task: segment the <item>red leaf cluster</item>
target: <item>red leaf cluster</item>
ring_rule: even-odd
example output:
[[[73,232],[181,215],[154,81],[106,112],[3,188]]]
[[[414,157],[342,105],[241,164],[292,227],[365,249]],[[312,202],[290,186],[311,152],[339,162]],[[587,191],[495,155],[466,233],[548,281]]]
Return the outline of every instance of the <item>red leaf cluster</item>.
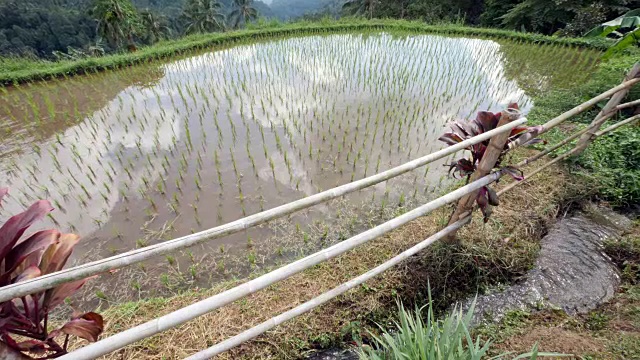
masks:
[[[73,281],[48,290],[0,303],[0,352],[10,354],[15,358],[21,358],[23,351],[48,358],[53,358],[66,353],[67,340],[61,347],[54,338],[59,335],[74,335],[90,341],[96,341],[103,328],[102,316],[91,312],[75,317],[60,328],[49,332],[47,326],[49,312],[78,290],[88,279]],[[47,200],[40,200],[31,205],[26,211],[10,218],[0,228],[0,287],[16,283],[61,270],[65,264],[79,240],[79,236],[72,234],[63,234],[56,230],[43,230],[24,237],[24,233],[32,224],[46,216],[53,208]],[[8,193],[8,189],[0,189],[0,201]],[[29,340],[19,341],[14,338],[16,335]]]
[[[439,140],[451,146],[459,143],[496,128],[502,116],[502,112],[495,113],[484,111],[479,111],[475,119],[454,121],[449,124],[450,130],[441,136]],[[476,170],[488,147],[490,140],[485,141],[465,148],[471,153],[471,158],[463,158],[449,164],[449,173],[453,176],[466,177],[468,182],[470,177]],[[530,145],[543,141],[535,137],[544,129],[540,126],[533,127],[519,126],[512,129],[504,149],[495,166],[499,168],[504,154],[512,147]],[[497,195],[491,188],[485,187],[479,193],[476,201],[484,215],[485,222],[487,221],[491,212],[491,206],[497,206],[498,202]],[[514,167],[506,167],[501,170],[518,180],[523,180],[522,172]],[[507,108],[514,109],[519,109],[518,104],[512,103]]]

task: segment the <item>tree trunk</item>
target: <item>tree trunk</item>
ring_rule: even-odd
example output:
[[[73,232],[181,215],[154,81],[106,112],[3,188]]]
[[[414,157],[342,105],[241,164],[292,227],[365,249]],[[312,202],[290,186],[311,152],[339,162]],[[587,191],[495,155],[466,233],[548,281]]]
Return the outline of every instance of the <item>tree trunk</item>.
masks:
[[[129,52],[136,52],[137,50],[137,48],[134,41],[133,36],[130,32],[127,37],[128,45],[127,43],[127,48]]]

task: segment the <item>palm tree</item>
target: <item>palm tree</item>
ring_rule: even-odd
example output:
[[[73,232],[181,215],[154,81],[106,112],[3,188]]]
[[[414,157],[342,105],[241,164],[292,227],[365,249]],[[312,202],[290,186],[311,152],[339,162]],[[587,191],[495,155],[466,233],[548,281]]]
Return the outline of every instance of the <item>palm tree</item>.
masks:
[[[379,0],[347,0],[343,5],[343,10],[349,14],[354,15],[363,15],[368,16],[370,20],[373,18],[374,10]]]
[[[106,38],[110,45],[116,48],[120,47],[125,40],[130,51],[134,51],[137,49],[133,37],[139,27],[139,15],[130,0],[96,0],[92,10],[92,14],[98,22],[97,28],[97,32],[102,38]]]
[[[257,9],[253,7],[253,0],[234,0],[234,9],[230,15],[230,20],[234,28],[238,28],[241,24],[245,24],[250,21],[254,20],[258,17],[258,13]]]
[[[168,27],[166,18],[163,16],[158,16],[153,12],[148,9],[144,9],[140,14],[142,25],[143,30],[145,34],[146,42],[152,44],[166,37],[171,33],[171,29]]]
[[[222,11],[222,6],[218,0],[187,0],[182,16],[186,23],[186,28],[185,32],[188,34],[195,33],[201,33],[212,32],[218,30],[224,30],[225,26],[225,17]]]

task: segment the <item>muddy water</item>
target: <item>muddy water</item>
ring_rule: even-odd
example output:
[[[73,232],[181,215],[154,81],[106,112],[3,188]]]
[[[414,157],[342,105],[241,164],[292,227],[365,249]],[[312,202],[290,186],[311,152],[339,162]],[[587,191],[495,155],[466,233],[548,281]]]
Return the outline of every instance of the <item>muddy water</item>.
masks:
[[[561,81],[567,74],[582,73],[594,63],[595,53],[573,50],[497,43],[488,40],[377,33],[302,37],[270,41],[210,52],[163,64],[141,66],[120,71],[4,89],[0,101],[1,135],[0,184],[11,186],[11,195],[1,212],[2,220],[40,198],[50,199],[57,210],[41,226],[54,226],[81,234],[85,239],[74,255],[78,261],[107,256],[218,225],[373,174],[443,148],[436,140],[449,120],[469,117],[480,109],[498,111],[511,101],[518,101],[525,114],[533,105],[530,95]],[[452,159],[444,159],[428,167],[348,197],[353,203],[367,199],[382,203],[436,191],[446,174],[442,165]],[[258,241],[273,232],[265,228],[214,241],[197,251],[205,253],[222,245],[244,251],[246,242]],[[317,217],[330,217],[337,210],[320,205],[310,214],[292,220],[304,223]],[[555,62],[551,70],[545,61],[544,72],[537,72],[540,58]],[[561,56],[549,58],[550,51],[562,51]]]

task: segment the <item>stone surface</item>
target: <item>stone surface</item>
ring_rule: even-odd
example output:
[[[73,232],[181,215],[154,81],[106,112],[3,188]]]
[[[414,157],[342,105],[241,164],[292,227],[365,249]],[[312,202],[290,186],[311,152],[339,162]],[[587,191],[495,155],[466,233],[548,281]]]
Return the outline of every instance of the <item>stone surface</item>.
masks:
[[[612,298],[620,282],[618,271],[603,250],[603,244],[606,239],[619,237],[631,224],[630,220],[607,209],[594,207],[585,212],[559,221],[541,241],[541,251],[534,267],[521,282],[508,288],[502,292],[479,296],[477,299],[474,319],[476,323],[483,320],[500,320],[509,310],[533,310],[543,307],[553,307],[562,309],[569,314],[584,313],[589,311]],[[466,310],[473,300],[468,300],[463,306]]]
[[[348,349],[331,349],[325,351],[319,352],[315,354],[308,358],[308,360],[358,360],[358,355],[354,350]]]

